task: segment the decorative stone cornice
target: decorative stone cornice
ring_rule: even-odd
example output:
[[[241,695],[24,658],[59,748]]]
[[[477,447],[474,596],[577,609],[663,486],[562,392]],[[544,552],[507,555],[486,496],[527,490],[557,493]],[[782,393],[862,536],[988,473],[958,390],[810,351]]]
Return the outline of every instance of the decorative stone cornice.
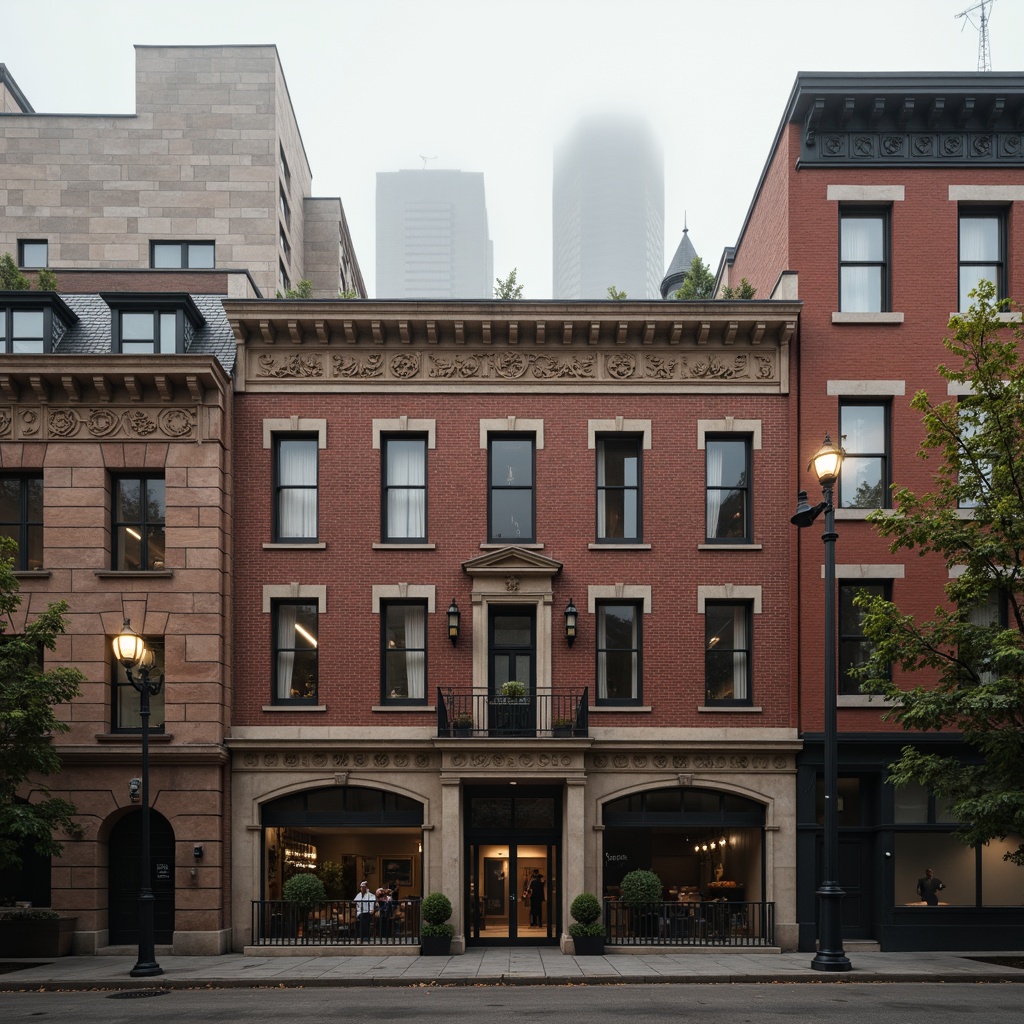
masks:
[[[223,303],[237,343],[236,390],[404,390],[420,387],[432,390],[507,390],[516,387],[575,389],[619,387],[687,391],[726,387],[732,391],[782,392],[788,381],[788,343],[795,333],[800,302],[491,302],[227,300]]]
[[[80,441],[133,440],[202,441],[221,436],[230,382],[221,365],[211,356],[133,357],[114,355],[79,356],[39,355],[8,355],[0,363],[0,440],[27,441]],[[206,415],[207,407],[217,407],[220,416]]]

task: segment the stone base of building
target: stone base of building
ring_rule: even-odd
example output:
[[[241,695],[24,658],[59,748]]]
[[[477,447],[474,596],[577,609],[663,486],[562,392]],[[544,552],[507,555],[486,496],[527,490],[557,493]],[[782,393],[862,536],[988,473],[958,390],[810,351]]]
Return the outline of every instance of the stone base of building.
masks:
[[[420,957],[420,949],[419,945],[393,946],[380,945],[308,946],[296,946],[245,946],[242,951],[244,956],[275,957],[360,957],[364,956],[381,957],[397,956],[404,957]],[[456,952],[453,941],[452,953]]]
[[[229,952],[231,948],[231,929],[220,929],[207,931],[175,931],[173,935],[172,955],[210,956],[223,955]]]

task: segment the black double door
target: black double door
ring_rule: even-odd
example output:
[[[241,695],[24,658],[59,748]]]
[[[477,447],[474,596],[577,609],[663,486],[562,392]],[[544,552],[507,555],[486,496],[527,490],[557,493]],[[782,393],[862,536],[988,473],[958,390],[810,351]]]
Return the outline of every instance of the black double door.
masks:
[[[139,940],[139,895],[141,879],[141,811],[135,811],[120,820],[112,829],[109,842],[109,944],[114,945],[137,944]],[[174,927],[174,861],[175,845],[173,829],[167,820],[157,812],[150,811],[150,860],[151,884],[154,897],[154,940],[156,944],[164,945],[172,943]]]

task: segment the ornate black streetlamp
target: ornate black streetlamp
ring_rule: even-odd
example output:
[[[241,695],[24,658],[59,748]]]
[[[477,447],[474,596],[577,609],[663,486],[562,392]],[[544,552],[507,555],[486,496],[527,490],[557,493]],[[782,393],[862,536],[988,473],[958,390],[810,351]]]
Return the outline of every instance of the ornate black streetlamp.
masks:
[[[813,457],[808,468],[813,468],[822,488],[823,501],[813,507],[808,504],[806,491],[799,491],[797,510],[790,522],[799,527],[809,527],[821,513],[825,513],[825,619],[824,726],[824,813],[822,883],[818,891],[820,923],[817,952],[811,963],[812,968],[820,971],[841,972],[850,971],[853,966],[843,950],[841,909],[844,894],[838,883],[838,745],[837,724],[835,543],[837,539],[834,522],[833,487],[838,478],[845,451],[834,445],[826,433],[823,445]]]
[[[163,685],[163,675],[153,680],[151,674],[155,659],[152,650],[147,648],[143,639],[130,628],[130,619],[125,619],[122,632],[113,640],[114,655],[124,668],[129,682],[140,694],[140,708],[142,747],[141,791],[142,807],[142,842],[139,902],[139,938],[137,962],[129,974],[134,977],[148,977],[162,974],[163,970],[155,959],[154,922],[154,901],[151,878],[149,776],[149,735],[150,697],[159,693]]]

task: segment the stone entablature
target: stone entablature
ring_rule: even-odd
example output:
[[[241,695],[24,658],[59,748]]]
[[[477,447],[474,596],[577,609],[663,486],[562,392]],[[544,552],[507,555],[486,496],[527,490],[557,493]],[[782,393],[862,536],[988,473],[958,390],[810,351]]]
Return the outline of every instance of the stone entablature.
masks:
[[[115,355],[48,357],[6,355],[0,368],[0,441],[98,442],[116,440],[195,442],[226,439],[227,396],[230,388],[228,376],[213,357],[152,356],[141,360]],[[53,369],[40,370],[43,365],[53,363]]]
[[[343,391],[374,389],[489,390],[520,386],[569,388],[606,387],[689,391],[723,387],[729,391],[787,393],[789,348],[801,307],[799,302],[599,303],[579,304],[548,302],[492,303],[481,302],[445,303],[346,301],[227,301],[225,307],[237,344],[236,391],[282,390]]]

